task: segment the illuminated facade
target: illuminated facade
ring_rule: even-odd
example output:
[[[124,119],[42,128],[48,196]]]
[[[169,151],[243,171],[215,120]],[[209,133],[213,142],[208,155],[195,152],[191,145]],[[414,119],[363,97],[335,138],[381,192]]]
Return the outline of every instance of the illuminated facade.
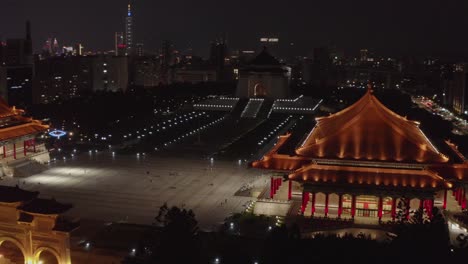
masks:
[[[127,16],[125,22],[125,41],[126,51],[126,55],[131,55],[133,51],[133,22],[132,7],[130,2],[128,5]]]
[[[18,159],[30,158],[37,159],[44,159],[43,162],[48,161],[48,153],[43,145],[36,146],[35,138],[37,134],[45,132],[49,127],[36,120],[29,118],[23,116],[24,111],[13,107],[9,107],[4,101],[0,99],[0,154],[2,158],[2,175],[13,176],[13,172],[10,166],[14,166],[14,161]]]
[[[466,208],[465,186],[468,175],[468,162],[452,143],[445,141],[444,153],[434,146],[419,128],[419,123],[398,115],[387,108],[377,99],[370,90],[357,102],[344,110],[326,117],[317,118],[315,127],[295,149],[293,153],[288,153],[283,150],[292,134],[280,136],[276,145],[260,160],[252,163],[252,167],[281,172],[287,175],[288,184],[285,199],[291,200],[294,194],[300,194],[302,201],[300,213],[304,215],[312,215],[347,217],[359,216],[390,220],[397,216],[397,205],[403,198],[409,206],[405,210],[408,218],[412,209],[423,208],[428,217],[432,217],[433,205],[447,209],[447,191],[451,189],[459,210]],[[271,185],[270,198],[278,199],[282,178],[272,178]]]
[[[16,263],[37,264],[44,263],[71,264],[70,249],[70,232],[78,227],[78,224],[67,221],[61,215],[72,207],[71,205],[59,203],[53,199],[50,200],[37,198],[39,192],[31,192],[23,190],[17,187],[12,187],[0,186],[0,244],[1,256],[0,263]]]
[[[236,92],[236,97],[259,98],[280,99],[289,97],[290,93],[289,85],[291,76],[291,69],[288,67],[282,64],[275,58],[267,52],[266,48],[245,67],[239,69],[239,79]]]

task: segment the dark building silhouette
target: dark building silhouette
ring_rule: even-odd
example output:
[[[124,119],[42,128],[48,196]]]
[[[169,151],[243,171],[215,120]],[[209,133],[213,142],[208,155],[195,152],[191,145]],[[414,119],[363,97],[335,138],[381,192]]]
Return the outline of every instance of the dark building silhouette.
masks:
[[[24,39],[7,39],[7,41],[1,45],[2,55],[4,63],[0,67],[0,89],[4,89],[0,93],[8,103],[10,105],[25,108],[32,104],[32,81],[34,72],[33,63],[31,29],[31,25],[28,20],[26,23],[26,34]]]
[[[221,40],[217,40],[211,43],[210,56],[209,60],[211,64],[215,67],[216,73],[216,79],[219,81],[224,81],[230,79],[228,74],[227,72],[226,61],[228,53],[228,49],[227,44],[225,37],[224,36]]]

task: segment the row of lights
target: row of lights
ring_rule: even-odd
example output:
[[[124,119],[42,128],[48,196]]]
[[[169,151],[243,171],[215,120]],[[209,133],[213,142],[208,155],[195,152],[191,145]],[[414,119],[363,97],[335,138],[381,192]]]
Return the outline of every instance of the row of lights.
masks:
[[[273,109],[276,110],[283,110],[300,111],[315,111],[318,107],[323,101],[323,99],[321,99],[313,108],[309,108],[291,107],[284,107],[276,106],[276,102],[273,106]]]
[[[304,95],[301,95],[296,98],[294,99],[279,99],[275,100],[275,104],[277,102],[295,102],[304,97],[302,96]]]
[[[195,107],[202,108],[200,107],[209,108],[233,108],[233,105],[222,105],[206,104],[197,104],[193,106]]]
[[[152,125],[149,130],[148,128],[144,128],[142,133],[140,135],[140,130],[136,130],[137,138],[139,139],[146,136],[147,135],[143,132],[149,132],[147,133],[152,136],[153,132],[159,132],[166,129],[171,127],[175,127],[178,125],[182,124],[191,120],[195,118],[198,118],[203,116],[207,113],[204,112],[200,113],[193,112],[179,116],[176,116],[175,118],[164,121],[160,124],[156,124],[156,128]],[[132,132],[127,135],[122,136],[126,139],[133,136]],[[150,130],[153,129],[153,131],[147,131]]]
[[[263,144],[279,130],[289,121],[292,116],[288,116],[283,122],[278,125],[277,126],[277,127],[266,136],[258,142],[258,145],[262,145]]]
[[[183,138],[189,137],[196,133],[208,128],[220,122],[226,118],[224,117],[222,117],[209,123],[200,127],[201,128],[195,129],[182,135],[177,138],[167,142],[162,145],[167,146],[168,146],[179,141],[185,139]],[[155,150],[158,150],[158,148],[155,148]]]

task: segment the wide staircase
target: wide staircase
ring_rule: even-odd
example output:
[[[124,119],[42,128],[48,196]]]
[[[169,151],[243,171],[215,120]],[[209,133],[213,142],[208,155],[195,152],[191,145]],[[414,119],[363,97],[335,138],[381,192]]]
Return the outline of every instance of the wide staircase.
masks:
[[[265,99],[262,105],[257,113],[256,118],[261,119],[265,119],[269,118],[269,115],[271,111],[274,101],[270,99]]]
[[[239,119],[249,101],[249,99],[247,98],[240,98],[237,103],[232,110],[230,114],[230,117]]]
[[[258,113],[262,106],[265,99],[253,98],[249,100],[246,106],[241,115],[242,118],[256,118]]]

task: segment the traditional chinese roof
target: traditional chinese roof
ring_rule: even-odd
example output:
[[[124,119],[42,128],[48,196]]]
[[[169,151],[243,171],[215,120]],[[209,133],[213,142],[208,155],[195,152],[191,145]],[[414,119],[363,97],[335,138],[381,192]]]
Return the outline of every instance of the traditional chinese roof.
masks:
[[[266,47],[264,47],[264,49],[249,63],[250,65],[261,66],[270,66],[274,65],[281,66],[282,64],[273,56],[268,52]]]
[[[72,208],[72,204],[63,204],[58,202],[54,199],[43,199],[37,198],[28,203],[24,204],[18,208],[18,209],[28,213],[38,214],[51,215],[57,215],[65,212]]]
[[[287,134],[279,137],[276,144],[269,152],[265,154],[261,160],[256,161],[252,162],[252,167],[256,168],[265,169],[279,170],[292,171],[297,169],[301,167],[302,165],[309,164],[312,160],[297,156],[291,156],[282,154],[278,154],[278,150],[290,139],[291,134]]]
[[[429,140],[419,128],[418,122],[408,120],[404,117],[400,116],[384,106],[373,94],[370,88],[363,97],[351,106],[341,111],[326,117],[317,118],[317,123],[301,146],[295,150],[297,155],[312,158],[342,159],[415,163],[446,163],[449,159],[439,151]]]
[[[13,187],[9,186],[0,186],[0,202],[5,203],[9,203],[26,202],[30,201],[37,197],[39,193],[38,192],[34,192],[28,191],[22,189],[17,186]]]
[[[45,131],[50,127],[43,124],[40,121],[28,118],[21,115],[25,112],[14,107],[9,107],[5,101],[0,98],[0,118],[7,118],[0,127],[0,142],[12,139],[40,133]]]
[[[36,120],[31,120],[30,122],[19,125],[9,127],[5,128],[0,128],[0,141],[3,141],[11,139],[23,137],[24,136],[37,134],[46,131],[49,127]]]
[[[20,109],[16,109],[15,107],[9,107],[7,103],[0,97],[0,118],[4,118],[17,115],[23,112],[25,112],[24,111]]]
[[[408,188],[437,189],[451,188],[452,185],[443,178],[435,173],[431,171],[423,169],[401,169],[379,168],[340,166],[336,166],[311,164],[300,169],[289,175],[289,179],[303,182],[322,183],[328,183],[346,185],[370,185],[374,186],[395,188],[404,187]]]
[[[464,162],[466,163],[445,165],[437,165],[429,166],[428,169],[442,176],[447,179],[449,179],[461,181],[467,181],[468,179],[468,163]]]

